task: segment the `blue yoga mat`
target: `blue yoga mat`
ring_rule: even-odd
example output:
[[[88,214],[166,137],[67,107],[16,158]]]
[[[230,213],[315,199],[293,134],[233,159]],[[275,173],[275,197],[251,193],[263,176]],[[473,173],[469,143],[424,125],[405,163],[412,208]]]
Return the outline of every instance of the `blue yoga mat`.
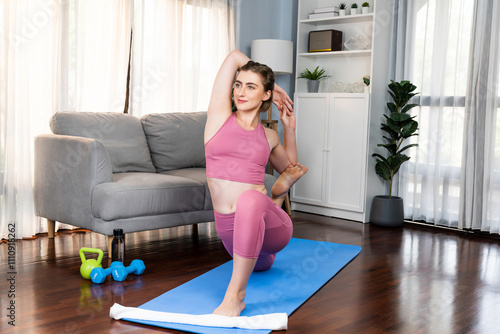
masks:
[[[247,307],[240,316],[252,316],[261,314],[285,312],[289,315],[301,305],[353,259],[361,251],[361,247],[357,246],[292,238],[290,242],[282,251],[277,254],[273,267],[269,271],[252,273],[248,283],[245,301]],[[167,292],[140,306],[139,308],[158,311],[193,314],[210,314],[221,303],[232,273],[232,260],[182,285]],[[230,334],[241,333],[270,333],[270,330],[248,330],[232,328],[220,328],[128,319],[123,319],[133,322],[196,333]]]

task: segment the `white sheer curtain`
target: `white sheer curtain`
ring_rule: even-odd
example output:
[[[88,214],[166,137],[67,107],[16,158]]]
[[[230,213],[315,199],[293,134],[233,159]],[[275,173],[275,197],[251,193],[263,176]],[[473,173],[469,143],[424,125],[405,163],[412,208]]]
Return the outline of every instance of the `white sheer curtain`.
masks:
[[[60,48],[60,40],[59,36],[61,11],[59,7],[43,1],[23,0],[1,0],[0,5],[0,82],[0,231],[0,238],[7,238],[9,229],[13,228],[16,238],[29,237],[40,231],[40,219],[34,216],[33,189],[33,141],[36,134],[49,132],[48,119],[57,107],[57,85],[56,74],[58,70],[58,52]]]
[[[499,101],[500,93],[499,89],[500,47],[500,1],[477,1],[474,12],[473,43],[471,49],[470,71],[468,81],[466,108],[466,123],[462,172],[464,176],[462,180],[461,205],[459,227],[485,231],[500,234],[500,132]]]
[[[34,216],[33,189],[33,144],[35,136],[42,133],[50,133],[49,119],[54,112],[61,110],[84,111],[114,111],[123,112],[125,100],[126,81],[130,40],[131,10],[129,0],[100,1],[96,0],[79,1],[15,0],[0,0],[0,23],[1,28],[0,57],[0,224],[0,238],[7,238],[9,224],[15,224],[16,238],[30,237],[39,232],[46,231],[45,221]]]
[[[498,53],[493,52],[498,46],[498,16],[490,17],[490,21],[485,20],[485,14],[478,10],[476,0],[418,0],[396,1],[394,36],[394,80],[410,80],[417,86],[420,94],[416,100],[422,107],[413,109],[419,123],[419,136],[411,139],[420,146],[410,151],[411,160],[402,167],[399,174],[399,195],[403,197],[405,205],[405,218],[430,222],[439,225],[463,228],[476,228],[486,231],[498,233],[500,199],[498,173],[498,162],[500,155],[500,126],[497,122],[497,104],[490,103],[480,110],[470,104],[471,99],[486,100],[479,97],[484,93],[491,95],[490,102],[497,101],[498,91],[496,84],[498,80]],[[476,208],[483,206],[467,224],[464,220],[464,193],[469,201],[474,197]],[[476,127],[471,130],[471,115],[487,115],[488,122],[483,123],[483,131]],[[470,152],[483,151],[484,160],[471,160]],[[476,184],[478,178],[484,181],[484,187],[466,189],[464,185]],[[491,51],[490,63],[486,64],[477,57]],[[469,169],[464,173],[467,161],[468,167],[485,164],[485,169]],[[495,224],[484,224],[489,217],[496,217]],[[482,142],[475,136],[482,131],[486,134]],[[486,12],[493,10],[493,1],[480,1],[490,4]],[[483,76],[486,71],[494,71],[495,75]],[[484,88],[475,92],[473,86]],[[485,124],[492,126],[486,130]],[[497,229],[492,228],[496,223]],[[486,83],[485,78],[491,81]]]
[[[131,30],[133,15],[133,0],[113,0],[109,1],[95,0],[69,0],[61,2],[64,6],[63,17],[61,60],[61,91],[60,110],[104,112],[123,112],[126,98],[127,76],[129,57]]]
[[[213,81],[220,65],[226,56],[234,47],[233,0],[134,0],[135,12],[133,30],[133,45],[129,113],[139,116],[150,113],[181,112],[203,111],[207,109]]]

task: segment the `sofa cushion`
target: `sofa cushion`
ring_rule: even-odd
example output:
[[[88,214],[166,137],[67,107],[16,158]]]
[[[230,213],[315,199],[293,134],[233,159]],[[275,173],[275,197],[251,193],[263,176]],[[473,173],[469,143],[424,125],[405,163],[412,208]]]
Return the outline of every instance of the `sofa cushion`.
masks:
[[[90,112],[58,112],[51,117],[50,126],[54,134],[76,136],[97,139],[102,142],[108,153],[112,164],[113,173],[128,172],[155,172],[143,130],[139,119],[131,115],[121,113],[103,112],[98,113]]]
[[[206,176],[206,168],[182,168],[184,169],[179,169],[167,171],[163,172],[162,174],[175,176],[179,176],[184,178],[188,178],[204,185],[205,189],[205,193],[197,197],[193,197],[193,201],[196,201],[203,204],[203,210],[212,210],[213,208],[211,197]]]
[[[102,183],[95,187],[92,196],[92,213],[94,217],[107,221],[118,219],[157,215],[171,213],[188,213],[197,210],[202,210],[204,203],[194,199],[204,197],[205,193],[204,185],[192,179],[175,176],[152,173],[121,173],[113,175],[113,182]]]
[[[204,134],[204,129],[207,117],[206,112],[196,112],[192,113],[176,113],[154,114],[145,115],[141,119],[142,124],[147,140],[151,154],[152,160],[157,172],[162,172],[176,169],[194,167],[205,167]]]

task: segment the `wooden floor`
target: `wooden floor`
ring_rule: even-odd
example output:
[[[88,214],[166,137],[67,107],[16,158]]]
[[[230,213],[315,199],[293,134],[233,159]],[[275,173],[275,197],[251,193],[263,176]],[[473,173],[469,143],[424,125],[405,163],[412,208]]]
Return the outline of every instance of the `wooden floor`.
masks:
[[[498,239],[407,223],[403,228],[385,228],[320,216],[294,212],[294,237],[358,245],[364,248],[355,259],[289,317],[289,333],[484,333],[500,333],[500,248]],[[212,223],[199,225],[197,234],[191,226],[131,234],[127,236],[126,263],[135,258],[143,259],[147,269],[142,276],[130,276],[123,282],[114,282],[109,279],[101,285],[94,285],[80,276],[79,269],[81,263],[78,252],[81,247],[106,248],[106,237],[93,233],[61,233],[51,240],[46,237],[16,242],[14,268],[17,274],[8,275],[8,244],[0,245],[1,267],[0,271],[1,315],[0,333],[174,333],[178,332],[109,319],[109,307],[115,302],[128,306],[138,306],[183,283],[229,260]],[[15,331],[8,323],[10,301],[15,301]],[[7,281],[13,275],[16,281]]]

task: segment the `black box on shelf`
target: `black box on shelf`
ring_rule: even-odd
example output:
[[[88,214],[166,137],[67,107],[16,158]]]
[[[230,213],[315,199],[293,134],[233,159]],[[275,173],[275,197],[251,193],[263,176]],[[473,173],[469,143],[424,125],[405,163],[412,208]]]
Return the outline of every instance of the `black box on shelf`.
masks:
[[[330,29],[331,30],[310,31],[309,34],[308,52],[319,52],[338,51],[342,51],[342,31]]]

